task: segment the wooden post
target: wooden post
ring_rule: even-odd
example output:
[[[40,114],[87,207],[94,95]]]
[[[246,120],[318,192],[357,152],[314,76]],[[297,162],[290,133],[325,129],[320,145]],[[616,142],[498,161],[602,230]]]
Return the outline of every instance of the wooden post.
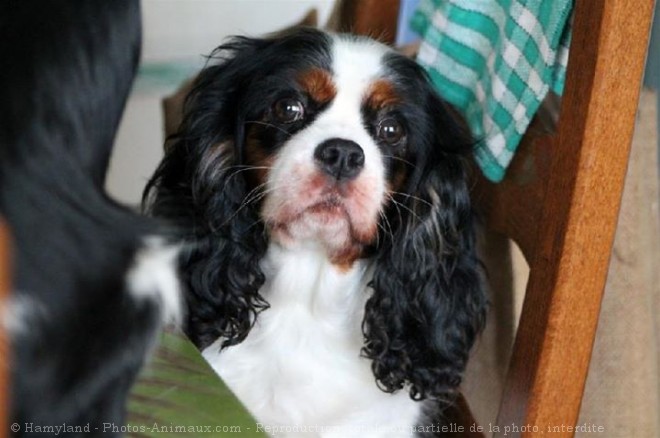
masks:
[[[571,437],[577,420],[593,344],[621,198],[643,70],[654,0],[582,0],[575,3],[572,44],[555,150],[550,167],[549,179],[533,258],[530,262],[530,278],[498,420],[500,431],[494,436],[504,436],[506,427],[519,427],[519,432],[508,431],[507,437],[548,435],[548,427],[559,427],[560,432],[552,433],[552,437]]]

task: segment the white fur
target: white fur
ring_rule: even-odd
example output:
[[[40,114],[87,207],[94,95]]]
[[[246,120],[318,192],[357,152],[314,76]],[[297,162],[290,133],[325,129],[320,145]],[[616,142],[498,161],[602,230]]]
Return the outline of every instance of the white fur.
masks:
[[[221,339],[203,351],[204,357],[261,423],[277,429],[282,436],[297,436],[296,430],[318,430],[318,434],[301,434],[308,437],[408,437],[420,414],[420,404],[410,399],[406,390],[391,395],[378,389],[370,367],[370,361],[360,356],[363,340],[361,325],[365,301],[368,297],[367,283],[371,276],[366,261],[356,262],[349,271],[343,272],[329,262],[321,248],[310,245],[291,250],[272,243],[262,265],[267,281],[260,291],[271,307],[262,313],[245,341],[220,352]]]
[[[180,285],[177,274],[176,261],[179,250],[177,246],[167,245],[161,238],[155,237],[145,239],[144,245],[136,254],[134,263],[127,275],[128,286],[131,293],[137,300],[148,299],[156,300],[160,305],[163,323],[179,323],[182,315],[182,301]]]
[[[134,263],[127,275],[127,281],[130,292],[136,300],[152,299],[159,303],[161,307],[162,321],[166,323],[180,323],[182,312],[182,300],[176,268],[176,259],[179,249],[175,246],[168,246],[160,238],[152,237],[145,240],[144,246],[137,252]],[[0,323],[5,330],[13,336],[19,336],[27,333],[30,327],[37,318],[46,318],[48,313],[44,305],[33,297],[25,294],[13,293],[7,298],[0,301]]]
[[[27,334],[31,326],[40,319],[45,319],[48,313],[44,305],[33,297],[26,294],[20,294],[17,292],[12,292],[0,302],[0,323],[3,329],[7,331],[12,338]]]

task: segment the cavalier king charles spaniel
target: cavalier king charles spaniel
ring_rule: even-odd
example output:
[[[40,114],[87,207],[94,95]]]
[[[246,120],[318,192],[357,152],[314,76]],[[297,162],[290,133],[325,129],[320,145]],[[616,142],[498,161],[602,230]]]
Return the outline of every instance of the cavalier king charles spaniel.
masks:
[[[460,384],[471,347],[483,324],[487,302],[475,248],[475,237],[465,164],[474,142],[457,113],[434,92],[426,74],[415,62],[370,39],[302,28],[264,39],[237,37],[214,51],[210,64],[200,73],[185,103],[183,123],[145,191],[145,202],[152,215],[169,219],[180,231],[184,249],[181,259],[183,282],[187,287],[187,333],[220,376],[271,434],[292,434],[313,430],[312,436],[398,437],[429,433]]]

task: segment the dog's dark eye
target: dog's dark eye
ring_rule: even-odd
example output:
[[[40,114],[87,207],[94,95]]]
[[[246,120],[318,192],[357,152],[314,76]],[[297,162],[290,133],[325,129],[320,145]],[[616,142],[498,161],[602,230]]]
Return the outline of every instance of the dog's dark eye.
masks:
[[[300,101],[290,98],[285,98],[277,101],[273,108],[273,113],[278,122],[285,123],[292,123],[301,120],[304,115],[304,106]]]
[[[404,129],[400,122],[394,118],[390,117],[384,119],[380,122],[378,126],[377,133],[378,137],[385,142],[392,145],[400,142],[403,138],[405,134]]]

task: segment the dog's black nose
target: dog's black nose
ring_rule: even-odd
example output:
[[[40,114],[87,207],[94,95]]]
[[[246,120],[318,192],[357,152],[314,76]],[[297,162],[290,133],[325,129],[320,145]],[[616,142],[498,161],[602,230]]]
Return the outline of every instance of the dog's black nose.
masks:
[[[349,140],[334,138],[325,141],[318,145],[314,153],[314,157],[318,165],[324,172],[340,181],[353,179],[359,174],[364,165],[364,153],[361,147],[356,143]]]

